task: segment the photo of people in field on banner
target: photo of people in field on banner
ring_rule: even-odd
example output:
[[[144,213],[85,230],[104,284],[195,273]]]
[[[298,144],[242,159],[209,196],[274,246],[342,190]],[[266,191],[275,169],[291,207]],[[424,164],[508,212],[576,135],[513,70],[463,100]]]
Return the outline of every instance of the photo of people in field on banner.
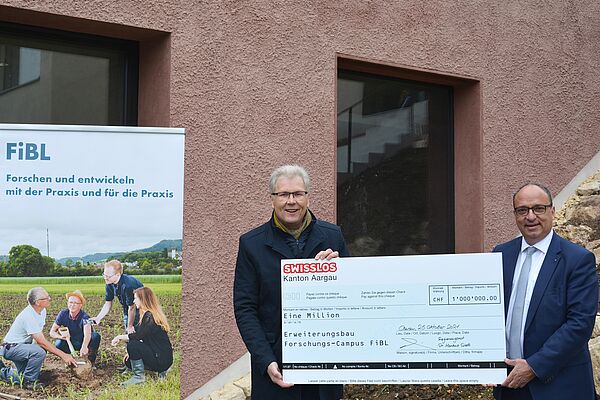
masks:
[[[160,128],[0,124],[0,288],[0,395],[39,399],[67,397],[105,399],[127,398],[133,395],[150,398],[160,391],[164,399],[179,399],[180,324],[182,254],[184,128]]]

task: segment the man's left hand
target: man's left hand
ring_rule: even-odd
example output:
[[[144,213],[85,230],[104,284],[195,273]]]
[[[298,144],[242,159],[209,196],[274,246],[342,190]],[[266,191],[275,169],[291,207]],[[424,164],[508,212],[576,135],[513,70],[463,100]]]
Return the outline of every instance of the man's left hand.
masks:
[[[126,333],[128,334],[133,333],[135,332],[135,328],[132,326],[126,328]]]
[[[283,388],[288,388],[294,386],[293,384],[284,382],[282,374],[277,363],[278,362],[272,362],[268,365],[267,369],[267,373],[273,383]]]
[[[333,251],[333,250],[329,248],[329,249],[321,251],[320,252],[316,254],[315,259],[320,260],[330,260],[333,258],[338,258],[339,256],[339,252],[337,251]]]
[[[82,345],[82,346],[79,353],[82,357],[86,356],[89,352],[88,347],[84,345]]]
[[[505,359],[505,363],[510,366],[514,367],[513,369],[502,384],[502,386],[514,389],[522,388],[528,384],[534,377],[535,379],[535,374],[525,359]]]

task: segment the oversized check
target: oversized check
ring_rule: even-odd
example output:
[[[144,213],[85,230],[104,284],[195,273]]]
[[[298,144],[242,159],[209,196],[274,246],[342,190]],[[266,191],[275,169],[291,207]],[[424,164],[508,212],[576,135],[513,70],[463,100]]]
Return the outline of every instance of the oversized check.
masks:
[[[338,258],[330,261],[302,260],[281,260],[283,373],[285,382],[293,383],[418,384],[425,383],[457,383],[461,384],[500,383],[506,378],[506,352],[503,295],[502,262],[500,253],[447,255]]]

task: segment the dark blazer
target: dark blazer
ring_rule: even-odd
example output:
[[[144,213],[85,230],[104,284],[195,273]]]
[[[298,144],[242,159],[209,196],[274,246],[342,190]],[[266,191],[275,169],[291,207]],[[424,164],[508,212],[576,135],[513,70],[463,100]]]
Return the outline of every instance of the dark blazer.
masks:
[[[301,257],[295,257],[289,243],[290,235],[276,228],[272,220],[240,237],[233,292],[235,317],[241,336],[251,355],[252,400],[267,400],[300,399],[300,384],[285,390],[272,382],[266,371],[268,365],[276,360],[281,368],[282,354],[281,329],[281,308],[280,263],[281,259],[300,258],[312,258],[320,251],[330,248],[344,257],[349,255],[342,233],[338,226],[314,218],[307,230]],[[321,400],[336,400],[342,397],[343,385],[312,385],[319,391]]]
[[[153,315],[150,311],[146,311],[139,323],[135,328],[135,332],[128,334],[129,339],[129,343],[137,341],[142,342],[151,350],[146,354],[154,356],[152,362],[145,360],[146,365],[146,369],[151,369],[160,372],[168,370],[171,366],[173,362],[173,349],[167,332],[155,322]]]
[[[598,303],[598,282],[594,255],[585,249],[561,237],[554,233],[535,285],[525,323],[523,349],[524,357],[537,376],[526,386],[534,400],[595,399],[595,393],[590,355],[588,349],[588,342],[594,326]],[[507,314],[516,262],[520,251],[522,237],[497,246],[493,251],[502,252],[504,280],[505,315]],[[498,399],[502,399],[502,392],[510,389],[496,388],[493,395]]]

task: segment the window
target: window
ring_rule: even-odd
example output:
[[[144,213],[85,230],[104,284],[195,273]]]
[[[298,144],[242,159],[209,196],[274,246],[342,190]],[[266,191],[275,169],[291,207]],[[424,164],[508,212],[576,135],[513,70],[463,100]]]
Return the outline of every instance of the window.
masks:
[[[352,254],[356,256],[446,253],[454,252],[453,172],[452,87],[430,84],[339,69],[338,76],[337,151],[337,222],[342,228]]]
[[[0,67],[3,73],[0,77],[0,93],[19,86],[38,80],[40,75],[40,59],[41,51],[37,49],[33,49],[5,44],[0,44]]]
[[[133,42],[33,28],[9,24],[0,24],[0,122],[11,123],[81,124],[98,125],[137,125],[137,74],[138,52],[137,43]]]

